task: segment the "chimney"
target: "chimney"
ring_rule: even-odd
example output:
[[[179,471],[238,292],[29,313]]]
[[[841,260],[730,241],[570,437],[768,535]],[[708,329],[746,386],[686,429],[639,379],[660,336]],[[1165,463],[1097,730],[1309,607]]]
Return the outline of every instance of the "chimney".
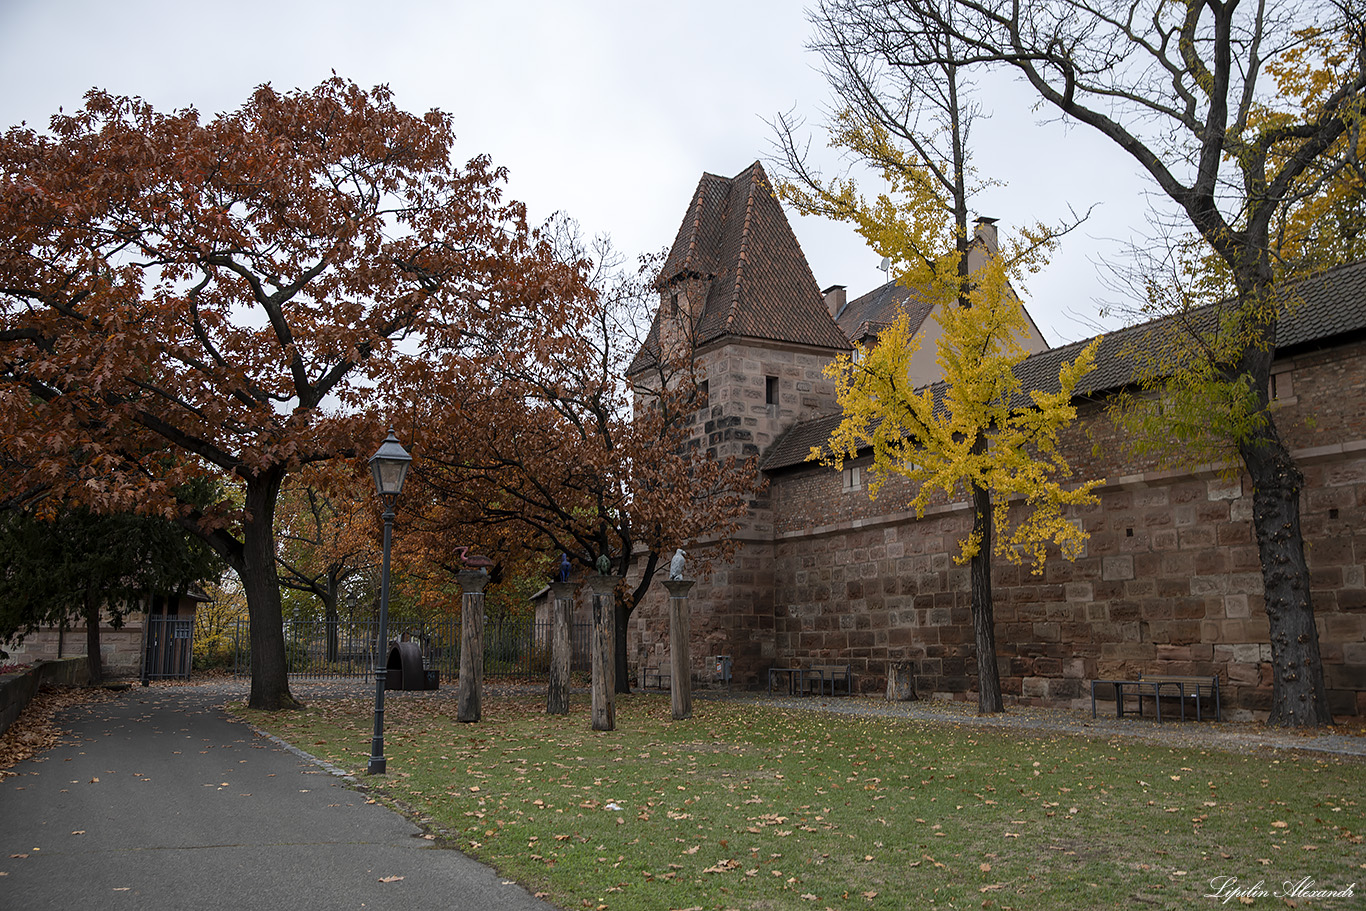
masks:
[[[996,224],[998,219],[987,217],[978,217],[975,221],[974,238],[968,249],[967,256],[968,269],[971,274],[984,266],[987,258],[994,256],[999,251],[998,235]]]
[[[847,293],[846,286],[840,285],[833,285],[822,292],[824,302],[832,318],[837,318],[843,310],[847,302]]]
[[[999,250],[998,233],[996,226],[998,219],[982,216],[975,219],[974,238],[983,242],[989,254],[994,254]]]

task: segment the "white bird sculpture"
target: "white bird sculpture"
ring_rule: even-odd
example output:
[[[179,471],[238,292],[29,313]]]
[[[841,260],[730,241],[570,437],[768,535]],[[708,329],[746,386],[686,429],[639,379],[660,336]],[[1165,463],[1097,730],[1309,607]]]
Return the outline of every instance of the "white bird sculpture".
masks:
[[[683,579],[685,567],[685,561],[686,553],[680,548],[678,548],[672,558],[670,563],[669,572],[669,578],[671,581]]]

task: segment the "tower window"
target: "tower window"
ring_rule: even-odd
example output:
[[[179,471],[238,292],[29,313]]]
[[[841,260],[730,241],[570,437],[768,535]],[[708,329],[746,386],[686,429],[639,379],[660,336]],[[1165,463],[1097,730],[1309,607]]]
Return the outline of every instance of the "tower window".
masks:
[[[766,394],[766,405],[778,405],[779,378],[774,376],[768,376],[765,378]]]
[[[863,488],[862,469],[860,466],[849,466],[842,469],[842,489],[846,491],[859,490]]]
[[[698,384],[696,398],[698,409],[709,407],[709,381],[703,380]]]
[[[673,292],[670,297],[670,306],[669,313],[670,317],[675,318],[679,317],[679,296],[677,292]]]

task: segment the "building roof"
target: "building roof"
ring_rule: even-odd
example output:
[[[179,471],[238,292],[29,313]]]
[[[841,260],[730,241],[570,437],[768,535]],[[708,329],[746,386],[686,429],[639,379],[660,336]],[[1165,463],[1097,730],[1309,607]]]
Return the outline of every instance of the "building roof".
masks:
[[[1324,346],[1366,332],[1366,260],[1330,269],[1286,288],[1286,309],[1277,326],[1277,354],[1286,356]],[[1100,336],[1095,368],[1079,381],[1077,395],[1090,395],[1116,390],[1138,382],[1136,352],[1153,350],[1161,346],[1180,345],[1189,332],[1183,328],[1183,321],[1205,331],[1214,327],[1222,304],[1206,307],[1181,317],[1163,317]],[[805,463],[813,447],[824,445],[841,421],[839,413],[799,422],[774,442],[765,455],[763,469],[772,471]],[[1025,359],[1015,368],[1024,390],[1057,391],[1060,366],[1074,359],[1093,338],[1040,352]]]
[[[911,324],[911,334],[917,333],[934,308],[932,303],[913,295],[911,290],[892,281],[845,304],[836,316],[836,322],[849,339],[857,341],[890,327],[903,310],[908,314]]]
[[[732,178],[703,174],[657,281],[661,290],[693,278],[708,282],[705,296],[694,337],[698,346],[729,336],[790,343],[834,350],[849,350],[849,341],[829,313],[809,265],[760,164],[756,162]],[[658,349],[659,314],[632,365],[632,372],[647,366]]]

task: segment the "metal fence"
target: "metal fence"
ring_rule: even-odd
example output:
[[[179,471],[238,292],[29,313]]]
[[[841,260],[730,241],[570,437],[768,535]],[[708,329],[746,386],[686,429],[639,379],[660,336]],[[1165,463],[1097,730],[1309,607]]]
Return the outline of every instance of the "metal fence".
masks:
[[[288,673],[293,677],[318,679],[341,678],[373,679],[373,668],[387,661],[387,650],[377,657],[378,621],[284,621],[284,635]],[[487,678],[549,678],[551,623],[521,618],[486,621],[484,633],[484,673]],[[420,644],[424,668],[438,670],[444,680],[454,681],[458,675],[462,625],[458,619],[415,623],[391,622],[388,631],[390,641],[412,641]],[[571,624],[571,671],[587,671],[590,667],[589,648],[590,624]],[[249,621],[239,621],[234,632],[234,675],[250,675],[250,648]]]

